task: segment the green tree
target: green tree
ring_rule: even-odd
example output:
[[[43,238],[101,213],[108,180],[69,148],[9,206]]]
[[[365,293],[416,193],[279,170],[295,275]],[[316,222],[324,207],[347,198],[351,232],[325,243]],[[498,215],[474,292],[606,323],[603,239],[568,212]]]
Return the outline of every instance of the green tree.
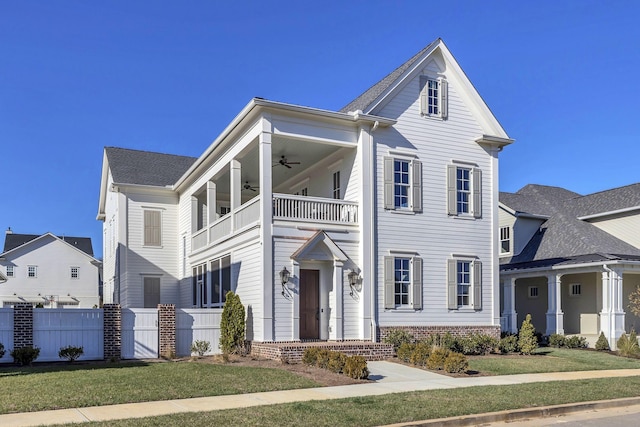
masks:
[[[239,354],[244,347],[245,333],[245,309],[240,300],[240,297],[232,291],[226,293],[226,299],[223,310],[220,327],[220,337],[219,346],[224,354]]]
[[[535,329],[531,321],[531,315],[527,313],[527,315],[521,326],[518,337],[518,347],[521,354],[529,355],[535,351],[538,346],[537,339],[535,335]]]

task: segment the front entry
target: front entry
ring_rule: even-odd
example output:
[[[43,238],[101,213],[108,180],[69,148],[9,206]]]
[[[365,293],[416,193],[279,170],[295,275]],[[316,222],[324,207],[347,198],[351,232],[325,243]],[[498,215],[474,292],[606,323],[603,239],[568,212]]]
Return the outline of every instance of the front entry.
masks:
[[[309,270],[301,269],[300,272],[300,339],[319,339],[319,321],[320,315],[319,292],[319,270]]]

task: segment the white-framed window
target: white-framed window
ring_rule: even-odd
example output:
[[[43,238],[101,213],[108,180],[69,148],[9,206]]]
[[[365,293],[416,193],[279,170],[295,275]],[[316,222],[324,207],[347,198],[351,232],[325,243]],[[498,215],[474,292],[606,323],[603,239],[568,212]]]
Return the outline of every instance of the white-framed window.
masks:
[[[209,302],[208,300],[207,283],[207,267],[206,263],[193,267],[192,272],[192,284],[193,306],[200,308],[208,306]]]
[[[13,265],[7,265],[6,268],[6,274],[7,278],[11,277],[15,277],[14,274],[15,274],[14,267]]]
[[[581,294],[581,284],[579,283],[573,283],[571,284],[570,285],[570,296],[580,296]]]
[[[79,277],[79,267],[70,267],[70,278],[73,279],[78,279]]]
[[[420,76],[420,112],[422,116],[445,119],[448,114],[448,86],[447,81],[443,78],[435,78],[427,76]]]
[[[162,230],[161,223],[161,211],[157,210],[143,210],[144,222],[144,240],[143,242],[144,246],[161,246],[162,244],[161,234]]]
[[[307,187],[303,187],[294,193],[294,195],[307,196],[308,196],[308,189]]]
[[[411,256],[384,256],[385,302],[385,309],[392,309],[405,308],[418,310],[422,309],[422,258]]]
[[[528,289],[528,298],[538,298],[539,294],[539,290],[538,286],[529,286]]]
[[[333,199],[341,199],[341,186],[340,175],[340,171],[338,170],[333,173],[333,188],[332,195]]]
[[[231,256],[229,255],[211,261],[211,307],[222,307],[226,299],[226,293],[231,290]]]
[[[230,213],[231,212],[231,208],[228,206],[220,206],[220,217],[222,217]]]
[[[511,229],[508,225],[504,227],[500,227],[499,231],[500,235],[500,255],[506,255],[511,253]]]
[[[389,210],[420,212],[422,211],[422,163],[416,159],[411,160],[402,158],[384,157],[384,209]]]
[[[482,264],[478,259],[466,258],[454,258],[448,260],[447,277],[447,301],[448,309],[453,310],[469,308],[469,309],[482,310]]]
[[[448,165],[447,175],[448,214],[451,216],[467,216],[477,218],[482,217],[482,173],[479,168],[454,165]]]
[[[37,266],[31,265],[27,267],[27,276],[30,278],[37,278]]]

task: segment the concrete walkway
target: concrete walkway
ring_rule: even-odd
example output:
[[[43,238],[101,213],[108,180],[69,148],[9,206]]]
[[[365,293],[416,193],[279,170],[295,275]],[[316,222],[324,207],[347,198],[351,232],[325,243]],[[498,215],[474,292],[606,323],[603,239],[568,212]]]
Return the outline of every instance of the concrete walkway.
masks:
[[[305,389],[266,392],[237,395],[207,397],[113,405],[0,415],[0,427],[29,426],[136,418],[186,412],[195,412],[248,407],[314,400],[325,400],[403,392],[491,385],[502,385],[582,379],[613,377],[640,376],[640,369],[569,372],[462,378],[454,378],[391,362],[368,362],[370,377],[374,382],[363,384]]]

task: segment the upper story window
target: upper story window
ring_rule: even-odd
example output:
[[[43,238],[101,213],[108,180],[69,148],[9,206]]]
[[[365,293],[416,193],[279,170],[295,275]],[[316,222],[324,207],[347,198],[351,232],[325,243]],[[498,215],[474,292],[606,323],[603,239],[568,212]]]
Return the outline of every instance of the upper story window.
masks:
[[[157,210],[144,210],[144,246],[162,246],[161,235],[161,211]]]
[[[475,168],[452,165],[448,165],[447,187],[448,197],[448,214],[452,216],[471,216],[479,219],[482,215],[482,195],[481,191],[482,185],[482,174],[480,168]]]
[[[334,199],[341,199],[341,188],[340,175],[340,171],[337,171],[333,173],[333,190],[332,194]]]
[[[15,277],[14,274],[15,274],[14,270],[14,266],[12,265],[7,265],[6,268],[6,276],[9,277]]]
[[[446,80],[442,78],[433,78],[426,76],[420,76],[420,113],[424,116],[441,118],[443,119],[447,117],[448,104],[447,99],[448,86]]]
[[[73,279],[78,279],[79,277],[79,267],[71,267],[70,270],[70,278]]]
[[[500,255],[505,255],[511,253],[511,228],[507,226],[503,227],[500,227],[499,234],[500,232]]]
[[[447,293],[448,309],[452,310],[470,308],[468,309],[481,310],[482,306],[482,263],[476,259],[459,259],[456,258],[448,260],[447,277]]]
[[[384,208],[388,210],[403,210],[417,212],[422,212],[422,163],[416,160],[411,160],[389,157],[384,157]]]
[[[422,309],[422,258],[417,257],[397,256],[399,257],[389,256],[384,258],[385,296],[385,309],[395,309],[399,308],[418,309]]]
[[[27,276],[30,278],[36,278],[37,276],[37,266],[29,265],[27,271]]]

